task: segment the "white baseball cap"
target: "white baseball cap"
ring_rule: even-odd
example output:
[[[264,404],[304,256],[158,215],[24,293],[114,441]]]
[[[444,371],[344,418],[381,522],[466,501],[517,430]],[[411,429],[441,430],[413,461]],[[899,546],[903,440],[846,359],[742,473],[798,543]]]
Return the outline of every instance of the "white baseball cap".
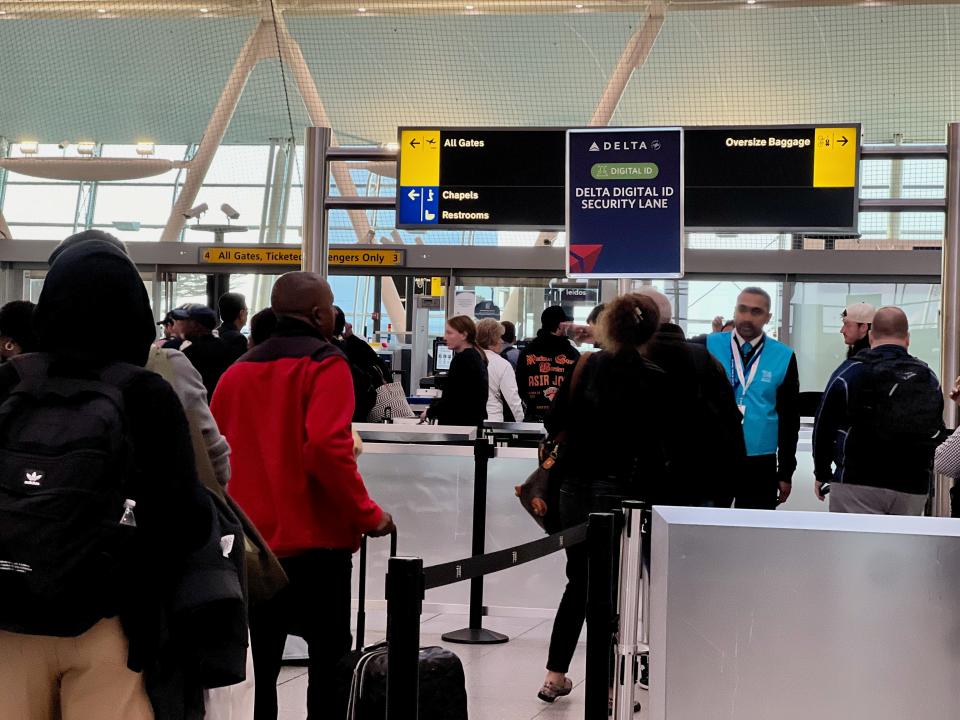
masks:
[[[849,305],[842,313],[842,317],[852,322],[866,324],[872,324],[876,311],[873,305],[864,302],[860,302]]]

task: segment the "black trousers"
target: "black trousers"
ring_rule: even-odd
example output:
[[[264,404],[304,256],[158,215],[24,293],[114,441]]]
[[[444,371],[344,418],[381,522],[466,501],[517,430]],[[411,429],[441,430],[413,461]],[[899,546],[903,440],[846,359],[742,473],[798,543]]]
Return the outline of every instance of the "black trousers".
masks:
[[[764,509],[771,510],[776,509],[779,489],[777,470],[777,459],[775,454],[771,455],[751,456],[746,458],[741,475],[734,483],[735,500],[733,505],[739,509]]]
[[[289,578],[289,584],[276,597],[251,611],[250,626],[255,678],[255,720],[276,720],[278,715],[277,698],[277,682],[282,663],[283,648],[288,634],[298,635],[307,642],[309,657],[307,708],[307,720],[325,720],[332,717],[330,698],[334,696],[334,670],[339,660],[351,649],[350,623],[352,554],[349,550],[324,550],[309,551],[280,561]]]
[[[551,636],[546,669],[552,672],[567,673],[585,621],[586,612],[588,569],[588,553],[586,543],[581,543],[565,549],[567,558],[566,567],[567,583],[556,614]],[[562,490],[560,494],[560,510],[561,520],[564,528],[572,527],[586,520],[588,513],[584,499],[571,492]]]
[[[567,583],[557,611],[551,635],[546,668],[550,672],[566,673],[572,660],[585,621],[588,589],[588,551],[586,542],[566,548],[566,571]],[[573,489],[565,488],[560,491],[559,505],[561,522],[564,528],[572,527],[586,521],[590,512],[606,512],[618,507],[625,498],[616,485],[596,481],[592,487]],[[618,566],[619,558],[610,558],[614,568]]]

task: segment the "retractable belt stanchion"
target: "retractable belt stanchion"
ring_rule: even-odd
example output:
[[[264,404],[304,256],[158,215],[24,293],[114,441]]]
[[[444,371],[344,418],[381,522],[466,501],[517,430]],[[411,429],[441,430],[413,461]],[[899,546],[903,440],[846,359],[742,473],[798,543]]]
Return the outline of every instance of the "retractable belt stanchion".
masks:
[[[621,542],[619,585],[619,627],[615,651],[613,720],[634,720],[635,687],[640,673],[639,663],[638,624],[641,604],[642,580],[645,575],[643,560],[643,551],[646,505],[638,501],[627,501],[623,503],[624,525]],[[643,592],[645,609],[649,592]]]
[[[484,555],[485,539],[486,504],[489,459],[493,456],[494,448],[490,441],[481,435],[477,439],[475,445],[475,470],[473,504],[472,543],[472,556]],[[471,579],[470,594],[469,627],[443,634],[442,639],[448,642],[467,644],[489,644],[504,643],[509,640],[508,636],[482,628],[483,602],[483,577],[479,576]]]
[[[587,536],[588,566],[587,627],[585,701],[584,720],[607,720],[610,670],[610,651],[615,625],[614,581],[613,560],[616,554],[618,516],[611,513],[596,513],[589,516]]]
[[[387,713],[386,720],[409,720],[418,716],[419,654],[420,618],[425,590],[423,562],[421,558],[390,557],[386,582],[388,631]]]

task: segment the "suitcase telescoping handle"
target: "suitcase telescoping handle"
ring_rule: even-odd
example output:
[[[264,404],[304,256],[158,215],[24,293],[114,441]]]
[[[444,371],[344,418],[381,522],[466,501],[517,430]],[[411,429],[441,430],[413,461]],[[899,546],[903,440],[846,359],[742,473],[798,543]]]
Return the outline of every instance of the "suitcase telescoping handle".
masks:
[[[359,566],[358,607],[356,638],[356,650],[362,650],[364,644],[365,626],[365,606],[366,584],[367,554],[367,542],[368,538],[365,533],[361,538]],[[396,556],[398,539],[396,528],[390,534],[390,557]]]

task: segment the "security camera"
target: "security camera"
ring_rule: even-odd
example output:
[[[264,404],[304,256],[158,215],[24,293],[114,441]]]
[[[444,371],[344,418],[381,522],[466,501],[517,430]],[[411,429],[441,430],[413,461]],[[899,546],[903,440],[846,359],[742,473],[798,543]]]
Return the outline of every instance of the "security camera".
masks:
[[[187,219],[194,218],[199,220],[202,215],[207,212],[208,208],[208,203],[203,203],[197,206],[182,215]]]
[[[223,203],[220,208],[227,218],[234,220],[239,219],[240,213],[227,203]]]
[[[67,140],[63,140],[58,144],[58,148],[62,150],[65,150],[72,145],[71,141]]]

